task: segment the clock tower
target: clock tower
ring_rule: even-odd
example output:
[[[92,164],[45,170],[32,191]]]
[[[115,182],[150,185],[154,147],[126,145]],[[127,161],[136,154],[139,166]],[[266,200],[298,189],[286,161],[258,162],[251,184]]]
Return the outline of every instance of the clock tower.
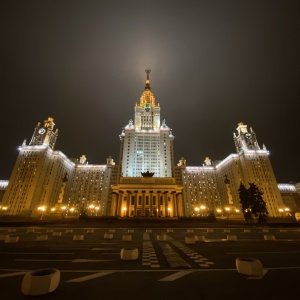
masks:
[[[41,126],[41,125],[40,121],[35,128],[32,138],[29,144],[30,145],[44,145],[49,146],[53,150],[58,136],[58,130],[57,128],[55,132],[54,129],[54,125],[55,127],[54,119],[50,117],[47,118],[49,119],[44,121],[44,126]]]
[[[235,144],[237,153],[243,150],[260,150],[256,137],[255,132],[250,127],[250,132],[248,132],[247,127],[247,125],[244,125],[243,122],[239,122],[241,123],[238,123],[237,132],[237,136],[234,132],[233,137]]]

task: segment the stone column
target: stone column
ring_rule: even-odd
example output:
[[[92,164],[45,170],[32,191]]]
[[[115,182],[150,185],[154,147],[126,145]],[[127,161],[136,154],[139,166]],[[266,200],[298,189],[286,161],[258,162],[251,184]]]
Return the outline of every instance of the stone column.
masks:
[[[119,192],[118,203],[118,216],[122,216],[120,217],[124,216],[122,215],[123,211],[122,212],[123,197],[123,191],[120,190]]]
[[[153,215],[153,191],[150,191],[150,217],[154,216]]]
[[[128,191],[127,189],[127,199],[126,212],[126,216],[128,217],[130,216],[130,212],[131,202],[130,204],[131,199],[130,194],[131,196],[131,191]]]
[[[173,216],[176,217],[178,216],[177,205],[176,196],[176,192],[174,191],[172,191],[172,200],[173,212]]]
[[[160,201],[161,191],[157,191],[157,206],[158,210],[157,217],[160,217],[161,216],[160,209],[161,211],[160,205]]]
[[[184,216],[184,213],[182,199],[182,193],[178,193],[177,196],[177,202],[178,212],[178,216]]]
[[[134,210],[134,216],[137,216],[137,211],[138,197],[138,191],[136,190],[134,191],[135,195]]]
[[[165,215],[163,216],[167,217],[169,215],[168,206],[168,191],[165,191],[164,194],[164,198],[163,196],[164,200],[163,202],[164,204],[164,211],[165,213],[164,212]]]
[[[115,192],[113,192],[112,195],[112,201],[110,213],[110,216],[117,216],[117,206],[118,202],[117,204],[118,194]]]
[[[145,191],[142,191],[142,215],[144,218],[145,214]]]

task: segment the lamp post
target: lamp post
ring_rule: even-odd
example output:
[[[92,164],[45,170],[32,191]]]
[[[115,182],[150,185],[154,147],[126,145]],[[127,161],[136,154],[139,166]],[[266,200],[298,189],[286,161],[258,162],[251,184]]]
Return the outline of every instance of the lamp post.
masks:
[[[43,218],[43,215],[46,209],[45,206],[41,206],[37,208],[39,209],[37,210],[41,211],[41,215],[40,220],[44,219]]]
[[[285,207],[284,210],[286,212],[286,216],[291,216],[290,211],[291,210],[287,207]]]
[[[98,213],[98,212],[100,208],[101,207],[97,206],[95,207],[96,215],[97,217]]]
[[[198,207],[196,207],[194,208],[196,216],[199,216],[199,212],[200,208]]]
[[[202,211],[201,215],[203,216],[205,209],[206,211],[206,206],[205,205],[201,205],[200,208],[201,212]]]
[[[230,207],[225,207],[225,210],[227,214],[227,218],[229,219],[230,209]]]
[[[280,214],[281,212],[281,217],[283,217],[283,213],[284,211],[281,207],[279,210]]]
[[[89,205],[89,206],[91,217],[93,214],[95,206],[93,204]]]
[[[4,215],[7,210],[9,208],[7,206],[3,206],[2,208],[1,206],[1,209],[3,213]]]
[[[126,207],[122,207],[124,208],[122,209],[124,213],[124,217],[126,217],[126,212],[127,208]]]
[[[167,208],[168,212],[168,217],[171,217],[171,208],[169,207]]]

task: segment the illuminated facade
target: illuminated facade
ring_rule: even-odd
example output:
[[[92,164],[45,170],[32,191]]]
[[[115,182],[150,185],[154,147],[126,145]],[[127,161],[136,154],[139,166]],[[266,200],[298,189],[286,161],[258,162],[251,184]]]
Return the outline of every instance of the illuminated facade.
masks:
[[[297,192],[297,185],[291,184],[278,184],[278,187],[280,191],[284,205],[285,206],[280,208],[280,212],[284,215],[289,215],[295,212],[299,212],[300,210],[300,194],[298,190]]]
[[[281,216],[280,211],[284,205],[269,158],[269,153],[265,146],[260,148],[254,131],[240,122],[233,137],[237,153],[230,155],[223,160],[213,161],[207,156],[202,166],[189,166],[183,157],[176,166],[174,162],[173,145],[174,138],[172,131],[160,117],[161,109],[151,90],[149,76],[150,70],[146,70],[147,76],[145,88],[138,103],[134,106],[134,118],[123,129],[120,135],[120,153],[119,164],[115,164],[110,156],[104,165],[90,165],[84,155],[77,159],[69,158],[61,152],[54,149],[59,130],[54,130],[54,118],[48,118],[42,127],[38,122],[29,145],[25,141],[19,149],[19,154],[3,198],[2,205],[5,209],[5,214],[14,215],[37,215],[40,208],[54,214],[78,215],[84,212],[96,216],[141,217],[164,217],[207,216],[212,213],[218,216],[241,216],[238,191],[241,182],[246,186],[252,181],[261,189],[270,217]]]
[[[155,102],[155,98],[151,90],[149,76],[150,70],[146,70],[147,74],[147,77],[145,89],[140,98],[140,102],[136,103],[134,121],[130,120],[128,125],[125,127],[120,136],[121,144],[120,154],[121,176],[124,177],[140,177],[142,172],[150,171],[154,173],[154,177],[173,177],[173,167],[174,163],[173,158],[173,138],[172,131],[166,124],[164,120],[161,125],[160,116],[160,104]]]

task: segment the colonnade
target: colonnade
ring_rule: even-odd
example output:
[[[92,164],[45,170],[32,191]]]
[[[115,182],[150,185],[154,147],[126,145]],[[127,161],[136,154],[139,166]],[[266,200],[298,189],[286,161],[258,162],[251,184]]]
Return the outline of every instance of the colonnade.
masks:
[[[177,191],[171,190],[154,190],[156,189],[148,190],[145,189],[141,190],[126,190],[128,189],[121,190],[113,191],[112,196],[111,215],[121,217],[174,217],[183,216],[183,210],[182,193]]]

